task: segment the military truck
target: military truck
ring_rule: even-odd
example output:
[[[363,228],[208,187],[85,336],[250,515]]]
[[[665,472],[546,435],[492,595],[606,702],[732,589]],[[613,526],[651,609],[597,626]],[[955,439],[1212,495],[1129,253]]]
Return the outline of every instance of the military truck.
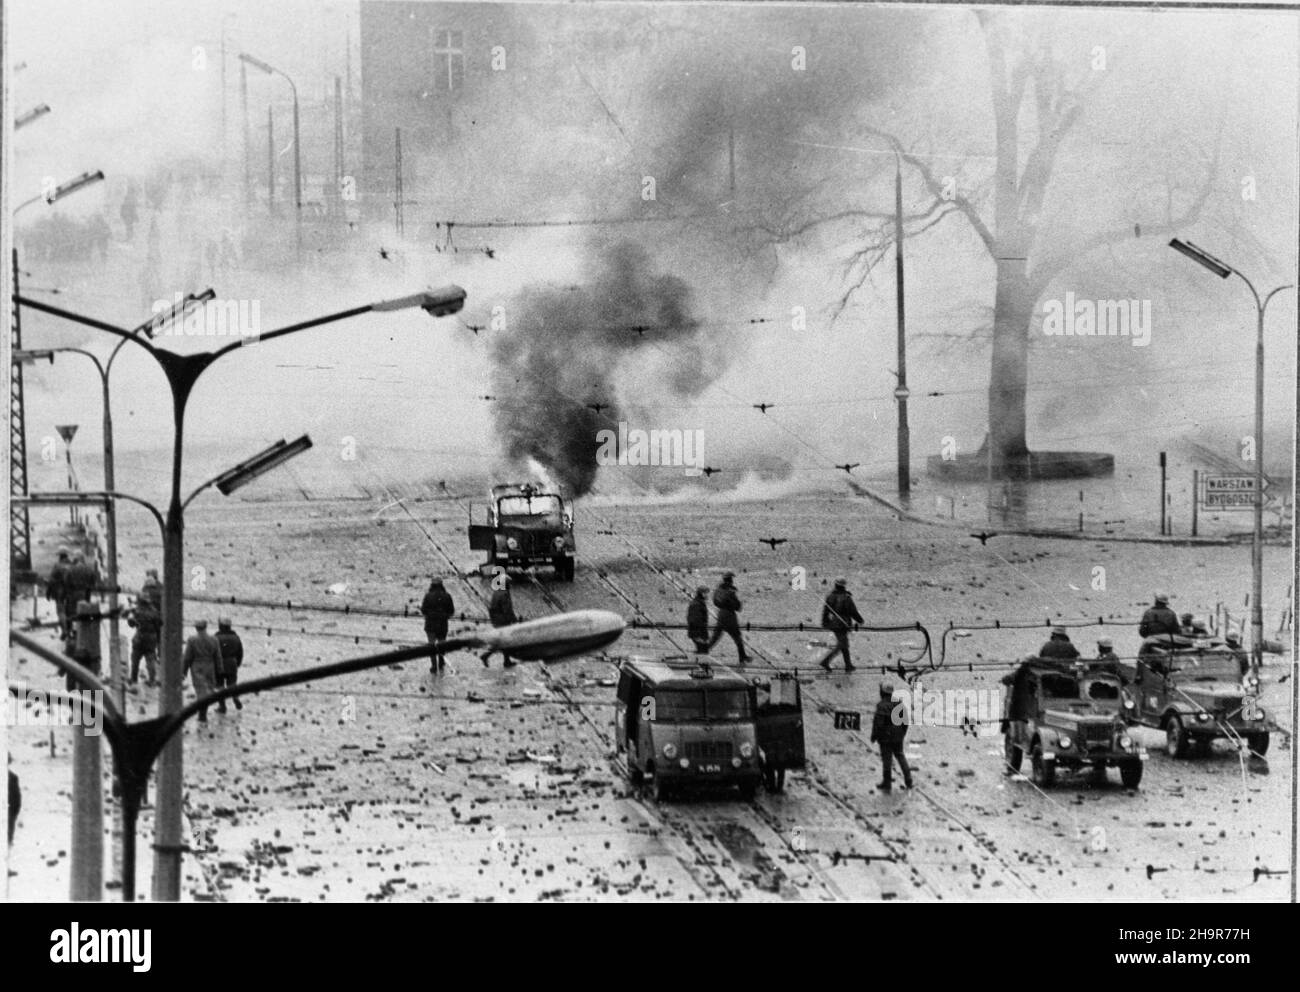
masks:
[[[1193,752],[1208,754],[1215,739],[1245,740],[1250,750],[1261,756],[1266,755],[1274,722],[1258,704],[1258,677],[1250,668],[1245,654],[1218,642],[1163,635],[1146,639],[1140,648],[1129,690],[1133,705],[1126,709],[1130,722],[1163,730],[1166,736],[1166,752],[1172,758],[1184,758]]]
[[[470,506],[469,542],[471,550],[486,551],[485,566],[520,569],[538,565],[553,565],[560,580],[572,582],[575,574],[576,550],[572,510],[560,495],[545,491],[540,487],[525,483],[496,485],[491,488],[484,523],[474,523],[475,507]]]
[[[1033,658],[1027,659],[1001,681],[1007,686],[1002,724],[1006,765],[1009,773],[1019,772],[1024,756],[1030,757],[1033,781],[1044,789],[1054,784],[1058,770],[1090,769],[1095,779],[1104,781],[1108,768],[1118,767],[1123,786],[1136,789],[1142,778],[1147,752],[1130,736],[1125,716],[1126,700],[1121,679],[1115,672],[1087,663]]]

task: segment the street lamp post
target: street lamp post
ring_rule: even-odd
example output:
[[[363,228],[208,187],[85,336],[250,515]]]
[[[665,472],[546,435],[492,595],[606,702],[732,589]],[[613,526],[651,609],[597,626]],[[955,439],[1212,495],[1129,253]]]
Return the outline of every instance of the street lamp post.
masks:
[[[293,106],[295,217],[295,224],[299,241],[301,236],[302,181],[301,176],[299,103],[297,89],[293,81],[286,73],[247,53],[241,52],[238,58],[244,63],[252,66],[267,74],[279,75],[287,81],[291,88]]]
[[[1241,272],[1190,242],[1174,238],[1169,242],[1170,246],[1225,280],[1231,274],[1237,275],[1248,287],[1255,303],[1257,314],[1254,435],[1254,487],[1252,553],[1252,663],[1257,671],[1262,663],[1263,639],[1262,571],[1264,482],[1263,461],[1264,358],[1264,321],[1267,305],[1277,293],[1294,287],[1289,284],[1276,287],[1262,298],[1250,280]]]
[[[174,739],[186,720],[211,705],[245,695],[381,667],[451,651],[481,648],[508,649],[512,656],[525,660],[554,660],[600,649],[616,641],[626,627],[623,617],[605,611],[589,610],[465,634],[433,644],[425,644],[244,682],[212,693],[176,710],[143,722],[129,723],[107,694],[102,708],[105,734],[109,741],[122,790],[123,815],[128,827],[123,836],[123,900],[135,901],[136,823],[151,767]],[[58,667],[86,689],[104,689],[95,675],[70,659],[62,657],[30,637],[10,629],[9,640]],[[159,861],[167,853],[159,848]]]
[[[18,304],[128,339],[145,349],[162,369],[171,391],[174,428],[170,500],[164,523],[163,676],[159,702],[160,717],[179,712],[182,703],[183,565],[184,505],[181,499],[184,423],[187,402],[198,379],[217,360],[246,345],[242,339],[211,352],[180,354],[158,348],[129,330],[18,295]],[[180,892],[181,810],[183,784],[182,737],[174,736],[164,744],[158,771],[155,847],[158,852],[153,888],[154,901],[178,901]],[[395,310],[418,306],[434,317],[456,313],[463,307],[466,291],[454,285],[439,291],[426,291],[399,299],[373,303],[274,330],[249,341],[261,342],[373,311]]]
[[[43,201],[50,205],[67,196],[104,179],[104,173],[98,169],[92,172],[84,173],[57,186],[48,192],[44,192],[17,205],[12,212],[15,217],[21,210],[38,202]]]

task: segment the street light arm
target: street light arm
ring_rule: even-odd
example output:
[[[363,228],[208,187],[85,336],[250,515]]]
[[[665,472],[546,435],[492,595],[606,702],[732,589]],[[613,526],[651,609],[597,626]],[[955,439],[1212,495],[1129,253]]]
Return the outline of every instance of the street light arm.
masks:
[[[213,361],[237,349],[245,347],[250,344],[264,342],[268,340],[329,323],[353,317],[372,311],[374,307],[372,303],[363,306],[313,319],[234,342],[215,351],[212,355]]]
[[[1268,304],[1275,295],[1282,291],[1295,288],[1293,284],[1289,284],[1287,285],[1279,286],[1268,293],[1265,297],[1262,304],[1261,309],[1266,309]]]
[[[85,688],[103,693],[102,702],[99,704],[108,720],[123,726],[126,722],[124,717],[114,704],[107,686],[91,671],[73,660],[63,656],[30,637],[15,630],[11,629],[9,633],[10,642],[16,644],[49,662]]]
[[[46,303],[15,294],[13,298],[17,304],[94,328],[136,343],[156,358],[159,351],[152,344],[137,337],[127,330],[105,322],[56,307]]]

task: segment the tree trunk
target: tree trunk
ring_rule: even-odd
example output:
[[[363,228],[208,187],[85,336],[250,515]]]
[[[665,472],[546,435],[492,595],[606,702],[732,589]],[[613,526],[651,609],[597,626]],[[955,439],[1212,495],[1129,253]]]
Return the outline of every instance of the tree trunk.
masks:
[[[992,352],[988,399],[990,432],[986,443],[991,444],[991,467],[996,475],[1016,474],[1016,468],[1023,465],[1028,452],[1026,441],[1026,392],[1028,373],[1028,338],[1034,300],[1030,299],[1024,260],[998,260]]]

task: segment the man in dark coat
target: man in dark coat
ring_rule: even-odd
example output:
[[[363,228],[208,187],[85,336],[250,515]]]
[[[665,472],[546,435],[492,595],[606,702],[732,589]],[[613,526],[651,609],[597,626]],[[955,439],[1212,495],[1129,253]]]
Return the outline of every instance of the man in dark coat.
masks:
[[[163,609],[163,588],[156,569],[149,569],[146,573],[146,579],[141,588],[140,598],[149,601],[161,617]]]
[[[1168,606],[1169,598],[1168,593],[1156,592],[1154,606],[1145,611],[1139,626],[1139,634],[1144,638],[1160,635],[1182,636],[1182,629],[1178,618]]]
[[[213,693],[217,669],[221,661],[221,647],[215,638],[207,633],[207,620],[199,620],[194,623],[195,633],[187,641],[183,656],[183,670],[190,675],[197,697],[202,698]],[[207,706],[200,709],[199,722],[207,723]]]
[[[53,567],[46,585],[46,597],[55,603],[60,629],[60,637],[66,639],[69,633],[71,620],[67,613],[65,595],[68,571],[71,567],[70,550],[66,547],[61,547],[58,552],[57,562]]]
[[[708,614],[707,599],[708,589],[704,586],[699,586],[687,609],[687,634],[690,640],[694,643],[697,654],[707,654],[709,650]]]
[[[1039,651],[1039,657],[1060,661],[1072,661],[1080,657],[1080,653],[1070,640],[1065,628],[1057,626],[1053,628],[1048,641],[1043,644]]]
[[[138,681],[141,658],[146,661],[147,685],[157,686],[158,664],[158,650],[162,625],[162,616],[151,600],[147,599],[142,596],[136,600],[135,606],[127,618],[128,625],[136,629],[131,645],[131,663],[130,682],[135,685]]]
[[[717,612],[715,627],[708,645],[709,650],[720,640],[724,633],[730,635],[737,647],[740,665],[746,664],[748,659],[742,639],[737,616],[742,607],[734,582],[734,573],[726,572],[713,594],[713,602]]]
[[[434,577],[423,599],[420,609],[424,617],[424,628],[429,644],[435,644],[447,638],[449,619],[454,615],[455,609],[453,599],[446,590],[442,579]],[[437,673],[445,668],[445,657],[439,652],[430,657],[430,673]]]
[[[831,631],[836,639],[836,646],[824,656],[820,663],[823,668],[830,672],[830,662],[838,654],[842,655],[846,672],[854,671],[855,667],[851,662],[848,633],[850,626],[863,623],[863,619],[856,606],[852,596],[847,590],[845,578],[836,578],[832,592],[827,595],[823,608],[821,620],[822,627]]]
[[[888,793],[892,788],[892,764],[897,761],[904,776],[905,788],[911,789],[913,785],[911,771],[905,755],[904,742],[908,727],[908,718],[905,703],[893,701],[893,686],[888,682],[880,684],[880,698],[874,714],[870,741],[879,744],[883,770],[882,780],[876,788]]]
[[[495,588],[489,603],[489,617],[493,627],[508,626],[519,622],[514,610],[509,588],[510,584],[509,578],[503,574],[494,583]],[[503,652],[504,667],[512,667],[517,663],[508,655]],[[481,656],[484,666],[487,668],[490,651]]]
[[[234,687],[237,683],[238,669],[243,659],[243,647],[241,638],[233,629],[231,619],[224,617],[218,620],[218,631],[215,638],[220,648],[220,656],[216,671],[216,688]],[[223,713],[227,712],[224,699],[218,703],[218,712]],[[233,701],[237,710],[242,710],[242,702],[237,696]]]

